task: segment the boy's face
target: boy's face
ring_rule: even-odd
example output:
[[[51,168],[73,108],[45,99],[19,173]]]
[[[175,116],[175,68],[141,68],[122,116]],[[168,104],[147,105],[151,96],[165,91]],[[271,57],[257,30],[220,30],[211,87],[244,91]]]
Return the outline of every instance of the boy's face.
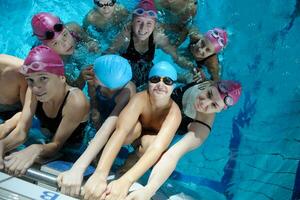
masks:
[[[98,0],[96,4],[96,8],[99,13],[106,18],[110,18],[112,15],[114,11],[115,7],[115,5],[116,5],[114,1],[110,0]]]
[[[152,82],[150,77],[148,84],[148,90],[150,94],[151,95],[155,97],[160,97],[164,98],[166,97],[170,97],[174,88],[174,84],[166,84],[164,79],[168,77],[161,77],[155,76],[154,78],[158,79],[157,80]],[[157,82],[158,81],[160,82]]]

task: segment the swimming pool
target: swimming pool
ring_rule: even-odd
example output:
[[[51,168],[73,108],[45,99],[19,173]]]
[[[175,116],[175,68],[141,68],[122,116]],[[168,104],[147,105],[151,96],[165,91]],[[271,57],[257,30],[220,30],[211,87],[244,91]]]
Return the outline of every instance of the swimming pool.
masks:
[[[299,17],[300,11],[299,1],[273,0],[269,1],[209,0],[199,0],[199,10],[196,20],[202,32],[216,26],[223,27],[229,31],[229,44],[225,51],[220,56],[222,63],[223,78],[240,80],[243,86],[243,93],[238,105],[218,115],[212,133],[202,147],[186,155],[177,168],[171,179],[163,186],[162,190],[170,195],[182,191],[192,196],[196,199],[215,200],[230,199],[244,200],[253,199],[263,200],[268,199],[282,200],[291,199],[300,199],[300,143],[300,84],[298,80],[300,59],[299,55],[300,47],[299,43],[300,29]],[[1,0],[0,5],[1,14],[0,19],[0,52],[24,58],[28,52],[34,40],[31,32],[30,21],[33,14],[42,11],[48,11],[60,16],[64,22],[76,20],[79,24],[92,5],[92,1],[88,0],[81,1],[71,0],[66,1],[26,0],[13,1]],[[131,9],[136,1],[124,1]],[[155,60],[163,59],[164,55],[160,51]]]

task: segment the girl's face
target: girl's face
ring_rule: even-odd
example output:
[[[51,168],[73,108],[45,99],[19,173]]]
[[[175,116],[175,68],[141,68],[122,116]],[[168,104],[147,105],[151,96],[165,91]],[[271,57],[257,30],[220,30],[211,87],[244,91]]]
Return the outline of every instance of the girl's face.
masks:
[[[155,26],[155,20],[149,17],[137,16],[135,16],[133,20],[133,31],[136,37],[140,40],[144,40],[148,39],[154,30]]]
[[[202,90],[199,90],[199,94],[196,97],[194,104],[196,111],[203,113],[214,113],[219,112],[223,109],[225,105],[223,99],[222,99],[218,90],[215,86],[209,86]]]
[[[196,60],[200,60],[206,58],[215,53],[214,47],[212,43],[204,37],[203,37],[195,44],[191,45],[191,52],[195,58]]]
[[[70,33],[68,29],[64,28],[61,34],[57,37],[56,38],[46,42],[47,47],[48,46],[60,55],[71,55],[74,53],[75,47],[75,41],[73,37]]]
[[[65,77],[63,76],[58,76],[54,74],[45,72],[34,72],[36,73],[31,73],[25,76],[25,78],[27,82],[29,87],[31,88],[32,92],[36,97],[38,101],[42,102],[46,102],[52,99],[55,95],[57,92],[57,88],[62,87],[64,86],[65,82]]]
[[[110,18],[112,15],[114,11],[115,7],[115,1],[109,0],[95,0],[96,8],[99,13],[106,18]]]

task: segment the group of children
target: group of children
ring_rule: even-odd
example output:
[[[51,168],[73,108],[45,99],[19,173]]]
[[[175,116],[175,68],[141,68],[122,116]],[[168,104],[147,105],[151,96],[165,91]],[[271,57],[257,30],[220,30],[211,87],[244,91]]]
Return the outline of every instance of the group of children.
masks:
[[[66,146],[73,146],[82,143],[87,125],[91,125],[97,130],[94,137],[70,170],[60,174],[57,180],[62,193],[73,196],[80,196],[84,199],[104,199],[149,200],[173,172],[180,158],[188,152],[200,146],[209,135],[214,120],[215,114],[232,106],[238,101],[241,93],[241,86],[238,82],[221,80],[217,54],[227,45],[227,34],[223,29],[215,28],[203,35],[191,24],[197,9],[197,0],[141,0],[132,12],[113,0],[94,0],[95,7],[84,18],[82,27],[75,23],[63,23],[58,16],[43,12],[34,15],[31,22],[34,35],[38,38],[40,44],[32,49],[24,61],[10,55],[0,55],[0,117],[3,122],[0,126],[0,168],[13,175],[18,176],[24,174],[28,168],[41,159],[54,156]],[[128,144],[134,148],[134,152],[130,154],[123,167],[118,171],[119,178],[108,183],[107,178],[116,157],[122,146]],[[156,48],[161,49],[171,56],[174,62],[188,70],[188,74],[195,76],[195,80],[186,80],[184,76],[178,76],[175,67],[167,61],[153,62]],[[12,151],[27,140],[34,115],[39,121],[43,137],[28,145],[22,150]],[[108,35],[112,27],[116,28],[118,33],[113,41],[108,41],[109,47],[105,50],[89,31],[90,27],[104,35]],[[153,168],[147,184],[141,189],[128,193],[130,186],[152,167]],[[75,54],[83,49],[100,55],[93,63],[83,63]],[[90,165],[99,154],[96,170],[82,187],[83,177],[86,168]],[[203,65],[207,67],[211,80],[205,78],[202,72]],[[171,146],[172,140],[176,133],[183,137]],[[189,46],[179,50],[179,46],[188,38]],[[87,86],[87,95],[81,90]]]

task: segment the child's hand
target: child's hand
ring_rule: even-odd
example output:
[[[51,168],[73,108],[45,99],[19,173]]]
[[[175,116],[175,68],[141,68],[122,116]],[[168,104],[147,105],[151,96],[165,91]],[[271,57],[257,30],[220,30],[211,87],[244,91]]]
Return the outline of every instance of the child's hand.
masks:
[[[84,186],[81,192],[81,196],[86,200],[95,199],[99,199],[103,196],[101,195],[105,195],[106,188],[107,186],[106,177],[104,177],[100,174],[94,173],[88,180]]]
[[[150,200],[153,195],[152,195],[151,191],[147,190],[144,186],[144,188],[136,190],[130,193],[125,199],[126,200]]]
[[[197,67],[193,68],[193,82],[200,83],[200,82],[204,82],[206,79],[205,75],[201,69],[199,68],[195,68]]]
[[[194,66],[193,62],[187,59],[186,57],[182,56],[178,56],[176,62],[178,65],[183,66],[187,68],[192,69]]]
[[[41,147],[40,145],[33,144],[22,150],[17,152],[15,152],[4,158],[5,170],[8,173],[15,176],[20,176],[26,173],[27,169],[33,165],[33,164],[36,160],[38,158]]]
[[[4,168],[4,162],[3,158],[4,150],[3,142],[4,141],[0,140],[0,170],[3,170]]]
[[[131,185],[130,181],[123,177],[124,178],[120,177],[122,178],[113,181],[109,183],[108,187],[107,185],[106,200],[123,199],[127,196],[129,189]]]
[[[80,192],[81,185],[83,178],[83,173],[75,170],[69,169],[71,170],[66,171],[62,173],[57,177],[57,181],[58,185],[61,189],[61,193],[72,196],[76,197],[79,196]]]
[[[86,42],[88,43],[86,44],[89,51],[92,52],[100,53],[100,51],[99,44],[95,41],[91,40],[93,41]]]
[[[91,65],[87,66],[86,68],[82,69],[81,73],[81,77],[82,76],[84,80],[88,82],[88,84],[93,85],[94,85],[95,75],[93,70],[93,66]]]

